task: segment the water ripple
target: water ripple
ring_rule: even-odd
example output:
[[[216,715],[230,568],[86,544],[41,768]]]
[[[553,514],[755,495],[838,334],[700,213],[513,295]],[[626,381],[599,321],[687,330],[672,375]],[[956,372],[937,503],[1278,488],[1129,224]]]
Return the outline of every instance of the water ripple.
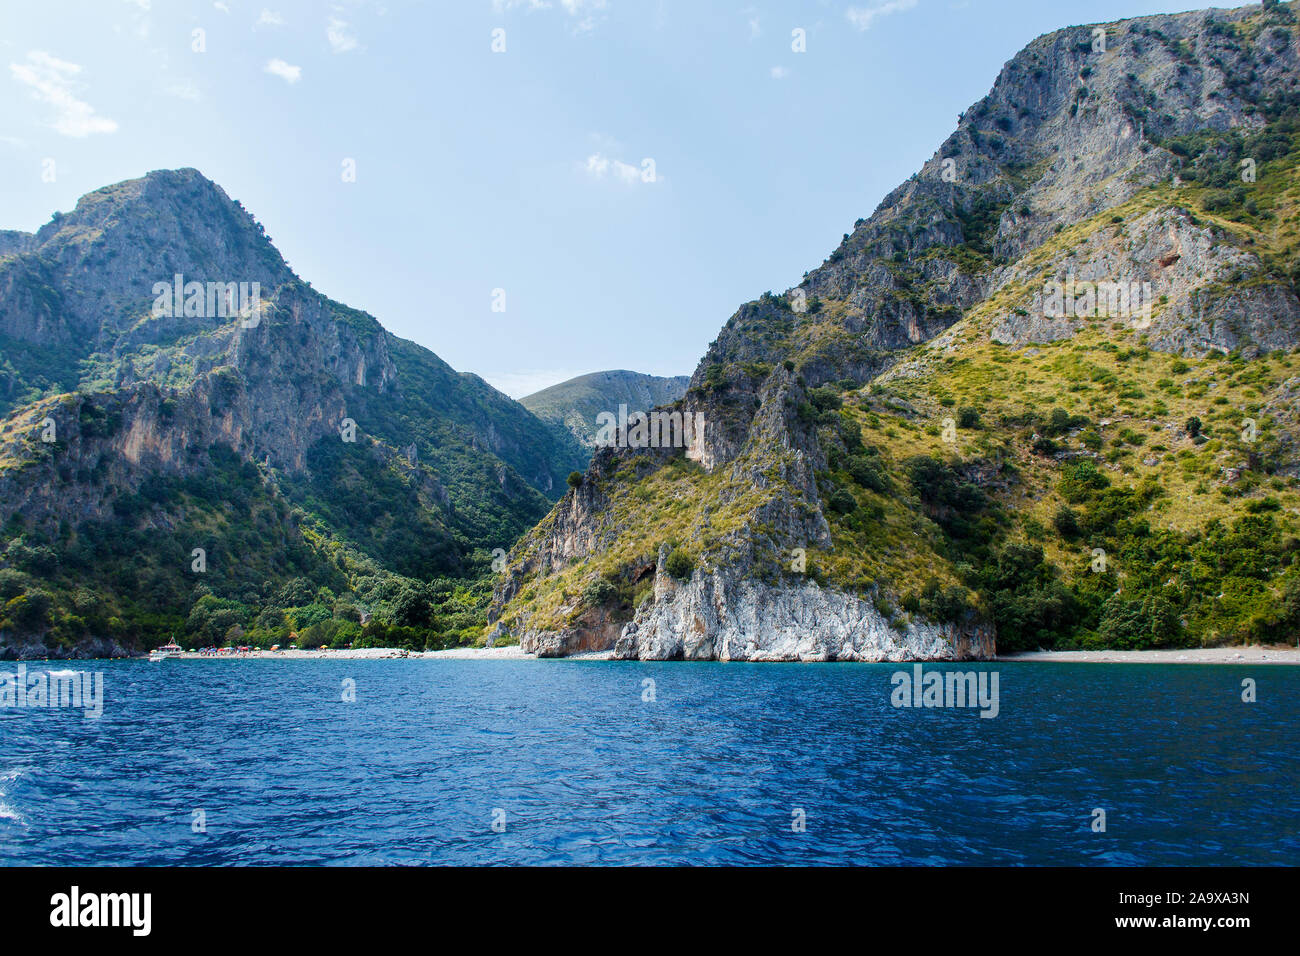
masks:
[[[894,709],[889,704],[891,665],[760,665],[457,661],[96,662],[105,673],[106,710],[99,721],[65,710],[0,710],[0,862],[8,864],[677,864],[894,864],[1091,865],[1295,864],[1300,857],[1300,825],[1289,810],[1298,783],[1300,668],[1258,671],[1259,702],[1239,701],[1241,667],[1024,664],[1001,668],[1001,713],[989,721],[972,710]],[[343,679],[356,680],[356,703],[342,702]],[[643,678],[656,681],[656,701],[642,702]],[[1093,809],[1106,812],[1107,830],[1092,832]]]

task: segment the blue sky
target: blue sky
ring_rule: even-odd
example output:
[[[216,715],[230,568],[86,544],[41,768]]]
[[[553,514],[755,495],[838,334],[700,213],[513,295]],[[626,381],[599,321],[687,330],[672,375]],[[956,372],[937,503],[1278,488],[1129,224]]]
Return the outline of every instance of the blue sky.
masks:
[[[843,234],[936,150],[964,109],[988,91],[1001,65],[1031,38],[1059,27],[1190,8],[1195,0],[881,0],[733,3],[720,0],[341,0],[337,2],[210,0],[43,0],[5,3],[0,14],[0,228],[34,229],[93,189],[159,168],[195,166],[255,214],[296,272],[316,286],[516,397],[583,372],[622,367],[659,374],[688,374],[736,306],[767,291],[789,288],[833,250]],[[492,311],[495,289],[505,289],[505,312]],[[794,29],[806,34],[806,52],[792,50]],[[355,160],[355,182],[343,181],[344,160]],[[491,50],[497,29],[504,30],[504,53]]]

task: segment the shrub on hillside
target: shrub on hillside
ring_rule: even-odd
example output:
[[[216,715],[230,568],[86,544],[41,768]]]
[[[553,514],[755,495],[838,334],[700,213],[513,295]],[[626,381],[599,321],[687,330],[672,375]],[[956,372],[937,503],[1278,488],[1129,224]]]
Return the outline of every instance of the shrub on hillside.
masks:
[[[589,608],[600,608],[611,602],[617,597],[618,591],[617,587],[605,578],[596,578],[585,586],[582,593],[582,600],[584,605]]]
[[[845,515],[852,513],[857,507],[857,502],[854,496],[844,488],[836,488],[829,497],[827,503],[830,510],[836,514]]]
[[[1110,483],[1107,477],[1094,462],[1087,459],[1074,462],[1064,468],[1058,486],[1063,498],[1072,503],[1078,503],[1090,497],[1094,491],[1105,489]]]
[[[865,488],[880,493],[884,493],[888,491],[891,485],[888,475],[877,457],[865,455],[856,455],[849,459],[847,470],[855,482]]]
[[[1062,506],[1055,514],[1053,520],[1054,527],[1062,536],[1073,539],[1082,533],[1077,514],[1067,506]]]
[[[680,580],[686,580],[692,575],[695,565],[694,560],[689,553],[680,548],[675,548],[669,555],[665,561],[665,570],[672,578]]]

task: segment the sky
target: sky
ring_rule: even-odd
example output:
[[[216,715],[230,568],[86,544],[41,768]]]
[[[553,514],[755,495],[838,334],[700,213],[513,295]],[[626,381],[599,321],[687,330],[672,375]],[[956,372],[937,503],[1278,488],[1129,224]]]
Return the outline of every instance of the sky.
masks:
[[[329,296],[372,314],[389,329],[517,397],[582,373],[618,367],[661,375],[690,374],[729,316],[745,301],[790,288],[938,148],[965,109],[988,92],[1001,66],[1032,38],[1057,28],[1191,8],[1197,0],[832,0],[728,2],[724,0],[268,0],[3,0],[0,12],[0,227],[33,231],[91,190],[161,168],[195,167],[256,215],[295,272]]]

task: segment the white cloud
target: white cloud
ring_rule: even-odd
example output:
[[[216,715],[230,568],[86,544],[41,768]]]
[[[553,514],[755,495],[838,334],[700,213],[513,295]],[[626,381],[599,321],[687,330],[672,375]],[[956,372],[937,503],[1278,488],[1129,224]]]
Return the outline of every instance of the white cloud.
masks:
[[[349,52],[357,47],[358,43],[356,39],[348,30],[348,24],[336,16],[331,15],[328,20],[327,29],[327,38],[332,52],[337,53]]]
[[[847,9],[846,15],[851,24],[860,31],[866,31],[871,27],[876,19],[895,13],[907,11],[917,6],[918,0],[881,0],[866,7],[851,7]]]
[[[113,133],[119,126],[114,120],[97,115],[93,107],[78,98],[74,92],[79,85],[75,79],[83,70],[80,65],[58,59],[42,51],[34,50],[28,53],[24,64],[10,63],[11,74],[20,83],[28,87],[35,99],[52,107],[54,113],[53,128],[63,135],[80,138],[97,133]]]
[[[638,183],[643,181],[641,167],[612,158],[601,152],[589,155],[582,167],[588,175],[595,179],[603,179],[610,177],[629,185]]]
[[[291,84],[297,83],[301,78],[301,67],[292,65],[281,59],[275,58],[267,62],[264,71],[268,73],[282,78]]]
[[[283,25],[284,21],[280,13],[264,8],[261,12],[255,26],[278,26]]]
[[[788,68],[781,66],[774,66],[770,68],[770,75],[772,79],[779,80],[786,78],[789,74]]]
[[[214,8],[219,11],[228,14],[230,13],[230,9],[228,5],[220,0],[216,0],[213,4]]]

